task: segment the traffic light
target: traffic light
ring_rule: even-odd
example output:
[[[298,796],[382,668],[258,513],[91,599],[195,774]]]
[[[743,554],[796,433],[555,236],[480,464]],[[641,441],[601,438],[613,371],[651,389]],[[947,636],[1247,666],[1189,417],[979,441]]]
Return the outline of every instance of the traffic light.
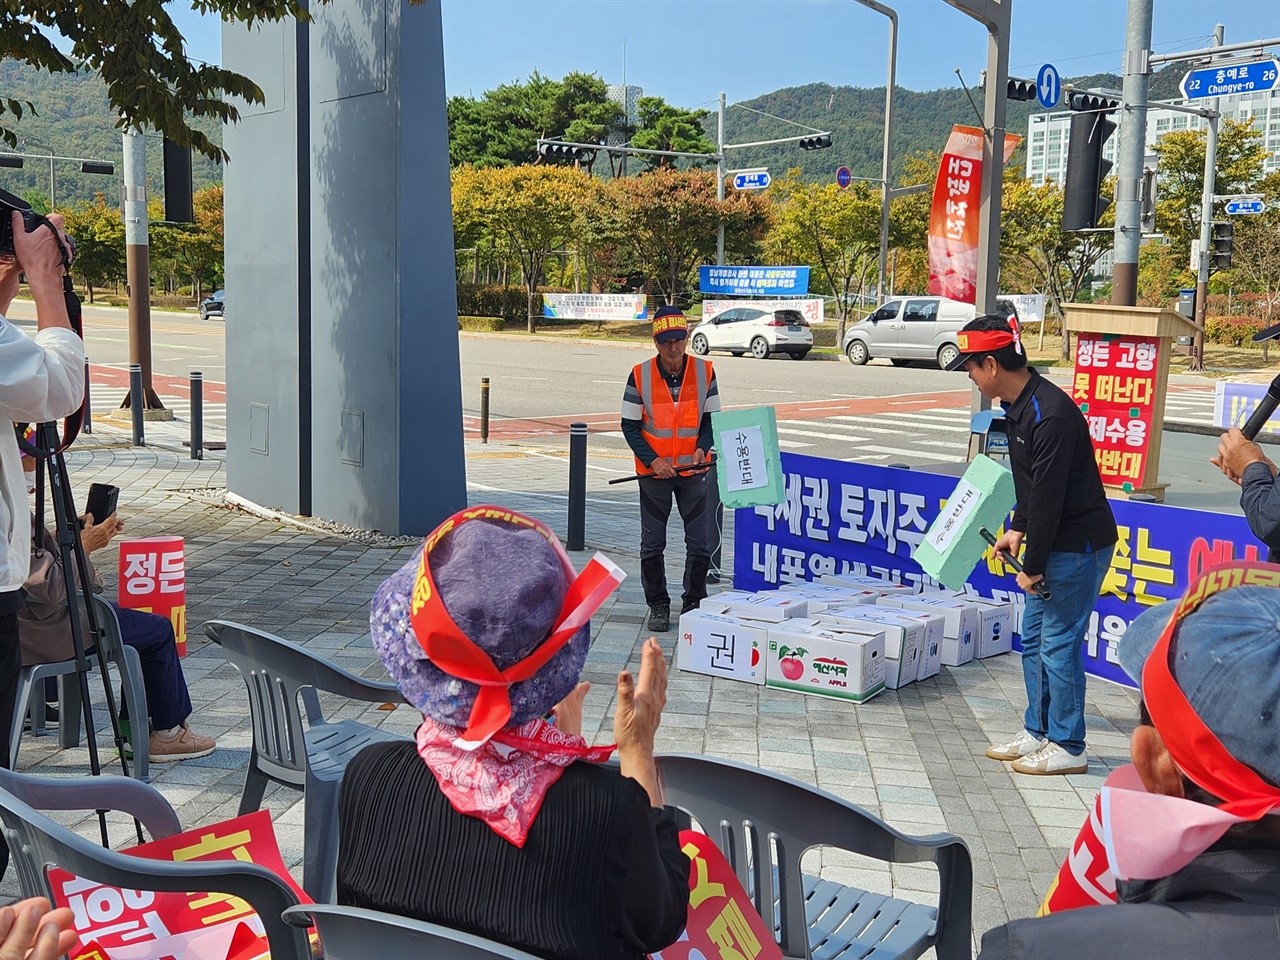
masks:
[[[183,146],[165,137],[163,141],[164,197],[165,221],[177,223],[194,223],[192,182],[192,155],[190,146]]]
[[[1104,94],[1082,91],[1076,92],[1068,93],[1066,105],[1070,111],[1112,111],[1119,108],[1120,102],[1115,97]]]
[[[825,134],[800,138],[798,142],[801,149],[810,150],[826,149],[832,146],[832,139],[830,135]]]
[[[594,149],[563,143],[558,141],[540,140],[537,149],[539,155],[545,159],[572,162],[583,160],[596,153]]]
[[[1030,101],[1037,99],[1037,82],[1033,80],[1010,77],[1007,82],[1007,99],[1017,101]]]
[[[1230,222],[1214,222],[1212,226],[1211,243],[1211,268],[1215,270],[1224,270],[1231,268],[1234,224]]]
[[[1103,149],[1106,141],[1116,129],[1116,125],[1105,112],[1076,113],[1071,119],[1067,169],[1064,190],[1062,231],[1070,232],[1094,228],[1111,201],[1101,195],[1101,186],[1112,166],[1111,162],[1103,158]]]

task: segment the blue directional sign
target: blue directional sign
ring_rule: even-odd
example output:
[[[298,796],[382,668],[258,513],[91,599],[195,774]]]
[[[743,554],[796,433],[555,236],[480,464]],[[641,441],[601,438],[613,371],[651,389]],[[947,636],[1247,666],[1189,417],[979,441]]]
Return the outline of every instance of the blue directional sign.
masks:
[[[1259,61],[1234,64],[1221,64],[1191,71],[1183,78],[1180,88],[1185,99],[1202,99],[1235,94],[1270,91],[1276,87],[1280,70],[1280,66],[1274,58]]]
[[[767,170],[741,172],[734,175],[733,182],[735,189],[742,190],[761,190],[767,188],[771,182],[771,176]]]
[[[1058,103],[1061,97],[1062,87],[1061,77],[1056,68],[1051,64],[1044,64],[1038,72],[1036,83],[1037,102],[1045,109],[1053,109]]]
[[[1261,200],[1238,200],[1228,202],[1225,206],[1225,212],[1230,215],[1251,214],[1259,214],[1263,212],[1265,208],[1265,203]]]
[[[837,171],[836,178],[838,186],[842,189],[846,188],[850,185],[852,178],[851,171],[846,167],[841,166]]]

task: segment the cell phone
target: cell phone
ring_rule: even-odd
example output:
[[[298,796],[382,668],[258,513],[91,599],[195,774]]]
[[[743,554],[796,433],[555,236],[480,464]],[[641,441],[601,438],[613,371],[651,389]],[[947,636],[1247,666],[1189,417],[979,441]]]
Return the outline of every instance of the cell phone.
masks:
[[[90,488],[86,505],[86,513],[91,514],[94,524],[100,524],[116,512],[120,488],[114,485],[98,483],[93,483]]]

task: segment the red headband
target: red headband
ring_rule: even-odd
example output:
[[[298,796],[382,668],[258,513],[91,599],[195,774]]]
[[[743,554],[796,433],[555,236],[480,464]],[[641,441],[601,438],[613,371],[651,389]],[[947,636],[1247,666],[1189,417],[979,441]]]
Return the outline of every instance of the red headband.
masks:
[[[508,723],[511,717],[510,685],[530,679],[578,632],[625,577],[625,572],[598,552],[579,576],[555,534],[541,522],[498,506],[480,506],[459,512],[439,526],[426,540],[411,600],[410,617],[413,630],[428,659],[446,674],[480,687],[465,730],[454,745],[470,751],[481,746]],[[449,614],[431,575],[429,556],[444,536],[466,522],[477,519],[498,520],[515,527],[532,528],[544,536],[559,556],[570,584],[551,632],[528,656],[504,670],[498,670],[489,655],[464,634]]]
[[[961,353],[982,353],[993,352],[1007,346],[1018,342],[1015,333],[1001,331],[973,330],[975,331],[960,331],[957,335],[957,343]]]
[[[1232,756],[1217,737],[1198,716],[1174,678],[1169,666],[1170,650],[1177,624],[1195,610],[1210,596],[1230,588],[1243,585],[1280,587],[1280,565],[1237,561],[1215,566],[1207,570],[1190,586],[1145,662],[1142,673],[1142,695],[1153,723],[1178,767],[1194,783],[1223,801],[1218,808],[1252,822],[1280,807],[1280,788],[1271,785],[1249,767]]]

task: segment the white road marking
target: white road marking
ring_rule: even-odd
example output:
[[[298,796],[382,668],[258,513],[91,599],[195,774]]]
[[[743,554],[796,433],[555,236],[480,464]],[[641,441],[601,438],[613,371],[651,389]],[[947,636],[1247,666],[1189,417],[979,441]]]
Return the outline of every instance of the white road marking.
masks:
[[[860,442],[866,438],[833,433],[805,430],[796,428],[779,426],[777,429],[779,433],[793,434],[799,436],[812,437],[824,439],[840,440],[848,442]]]

